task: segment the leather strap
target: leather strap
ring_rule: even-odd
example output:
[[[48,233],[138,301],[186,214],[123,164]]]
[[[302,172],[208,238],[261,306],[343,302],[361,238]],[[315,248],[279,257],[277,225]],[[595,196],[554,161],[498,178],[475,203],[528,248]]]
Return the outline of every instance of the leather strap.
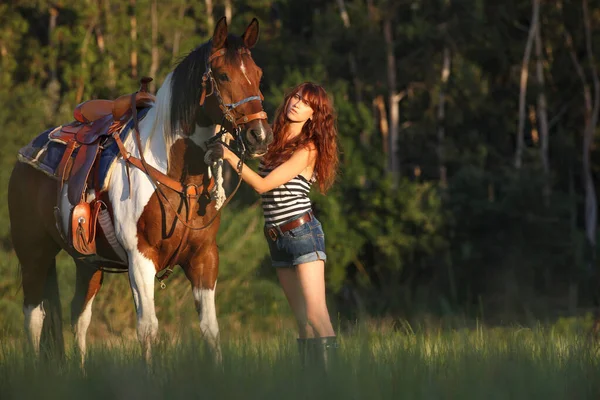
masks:
[[[248,115],[245,115],[236,120],[235,123],[237,125],[242,125],[251,121],[258,119],[267,119],[267,115],[265,111],[262,111]]]
[[[123,158],[132,165],[151,176],[156,181],[179,193],[183,193],[185,189],[181,182],[175,180],[166,175],[149,164],[145,164],[138,158],[130,155],[119,136],[119,132],[114,132],[113,137]]]
[[[188,225],[184,223],[184,232],[176,250],[165,264],[166,270],[160,277],[157,273],[156,277],[159,282],[162,289],[166,287],[165,283],[163,281],[168,278],[173,271],[171,267],[177,260],[187,241],[189,235],[190,229]],[[199,194],[196,189],[195,191],[191,190],[195,187],[189,186],[186,189],[186,195],[187,209],[186,222],[190,222],[192,220],[194,211],[198,202]]]
[[[304,214],[300,216],[300,217],[285,224],[279,226],[279,230],[283,233],[293,229],[302,225],[307,222],[311,221],[313,217],[312,211],[309,211]]]
[[[76,140],[70,140],[67,144],[65,151],[58,167],[56,171],[56,174],[60,181],[60,190],[63,184],[66,179],[66,173],[67,167],[75,148],[76,148],[77,144]]]
[[[308,211],[297,218],[289,222],[282,225],[270,227],[266,227],[265,231],[270,238],[274,241],[283,233],[284,233],[302,225],[310,221],[314,218],[312,211]]]

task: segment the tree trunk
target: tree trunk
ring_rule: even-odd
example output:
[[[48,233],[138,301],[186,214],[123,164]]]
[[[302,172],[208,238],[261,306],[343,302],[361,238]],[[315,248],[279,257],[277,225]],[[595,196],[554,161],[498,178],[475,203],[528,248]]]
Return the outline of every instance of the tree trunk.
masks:
[[[535,106],[529,106],[529,120],[532,128],[531,129],[531,140],[534,145],[539,145],[540,140],[537,126],[538,126],[537,118],[537,114]]]
[[[438,141],[437,151],[439,166],[439,176],[441,187],[447,187],[447,174],[445,162],[444,142],[445,140],[445,97],[447,86],[451,70],[451,55],[450,50],[447,45],[443,51],[443,59],[441,77],[441,81],[437,114],[438,132],[437,131]]]
[[[107,60],[108,69],[107,86],[112,90],[114,90],[116,86],[116,76],[115,63],[110,51],[107,46],[106,49],[105,56]],[[110,26],[110,22],[112,18],[111,6],[109,0],[104,0],[104,15],[105,37],[107,44],[112,44],[112,38]]]
[[[382,149],[385,159],[386,168],[389,162],[389,128],[387,114],[385,106],[385,102],[383,96],[379,95],[373,101],[376,108],[379,121],[378,128],[381,133],[382,137]]]
[[[181,37],[181,32],[180,25],[177,25],[175,32],[173,41],[172,54],[172,63],[174,63],[179,53],[179,49]],[[181,21],[183,20],[185,14],[186,6],[185,2],[182,2],[178,10],[178,20]]]
[[[56,23],[59,12],[55,6],[50,6],[49,11],[49,21],[48,36],[48,40],[50,51],[49,69],[50,81],[54,81],[57,80],[56,61],[57,57],[54,39],[54,30],[56,27]]]
[[[46,118],[49,123],[52,123],[60,103],[60,84],[57,77],[57,64],[58,50],[54,38],[54,31],[56,27],[57,18],[59,13],[58,9],[54,6],[49,6],[49,13],[48,44],[49,50],[49,82],[46,88],[46,105],[45,110]]]
[[[213,5],[212,0],[205,0],[206,9],[207,23],[208,32],[211,36],[213,34],[214,26]]]
[[[131,72],[131,77],[136,79],[138,75],[138,71],[137,66],[138,66],[137,47],[137,22],[135,10],[136,10],[136,0],[130,0],[129,12],[130,20],[130,28],[131,50],[130,56]]]
[[[539,0],[532,0],[532,19],[527,40],[522,63],[520,83],[519,110],[519,115],[515,157],[515,166],[518,170],[522,165],[522,156],[524,145],[524,130],[526,114],[526,98],[528,75],[529,62],[531,53],[531,50],[534,39],[539,17]]]
[[[152,59],[149,73],[151,78],[156,78],[159,64],[158,41],[158,19],[157,0],[153,0],[151,7],[151,41],[152,45],[151,58]],[[150,83],[149,90],[154,93],[156,89],[156,79],[155,79]]]
[[[595,268],[596,250],[597,208],[597,198],[592,174],[591,157],[594,135],[597,126],[600,107],[600,78],[599,80],[592,44],[592,35],[589,15],[588,0],[583,0],[582,3],[587,55],[592,75],[593,87],[593,96],[586,109],[588,114],[584,132],[583,155],[583,171],[585,183],[585,209],[586,235],[590,249],[590,268]]]
[[[376,7],[374,3],[374,0],[367,0],[367,5],[368,15],[371,22],[373,22],[377,21],[377,16]]]
[[[582,167],[583,183],[585,194],[585,228],[587,243],[587,261],[589,270],[593,271],[595,267],[596,251],[597,199],[592,175],[590,154],[593,141],[593,137],[598,121],[598,113],[600,105],[600,83],[592,50],[591,35],[591,31],[587,1],[583,0],[583,15],[585,31],[586,45],[586,50],[590,63],[594,88],[593,93],[586,77],[584,69],[579,60],[573,44],[572,38],[568,31],[564,27],[565,42],[575,69],[582,83],[584,100],[585,113],[585,117],[583,137],[583,154]],[[559,7],[563,5],[559,3]]]
[[[547,110],[547,103],[545,93],[545,83],[543,67],[543,62],[541,30],[539,20],[536,27],[535,40],[536,66],[536,78],[538,87],[537,110],[537,120],[539,128],[540,142],[540,156],[544,174],[544,181],[543,196],[545,205],[549,207],[550,203],[551,188],[549,158],[548,150],[549,144],[549,130]]]
[[[351,50],[348,54],[348,59],[350,70],[352,76],[355,93],[355,99],[357,103],[362,103],[362,84],[359,78],[358,73],[358,68],[356,60],[354,53]],[[346,9],[344,0],[337,0],[338,6],[340,10],[340,16],[342,20],[347,32],[350,32],[351,25],[349,16]]]
[[[90,39],[95,28],[97,23],[97,12],[90,22],[85,35],[82,41],[80,52],[81,61],[80,68],[80,72],[78,75],[78,81],[76,95],[76,102],[77,104],[81,102],[84,94],[85,82],[87,75],[87,63],[86,58]]]
[[[394,42],[393,38],[391,17],[388,12],[384,19],[384,37],[386,45],[387,63],[388,96],[389,108],[389,156],[388,171],[392,177],[394,188],[398,181],[400,164],[398,150],[399,122],[399,104],[401,97],[396,91],[396,65],[394,51]]]
[[[229,24],[231,24],[232,18],[232,13],[233,9],[231,0],[225,0],[225,16],[228,23]]]
[[[337,0],[337,3],[340,10],[340,16],[343,22],[346,29],[350,28],[350,20],[345,5],[344,0]]]

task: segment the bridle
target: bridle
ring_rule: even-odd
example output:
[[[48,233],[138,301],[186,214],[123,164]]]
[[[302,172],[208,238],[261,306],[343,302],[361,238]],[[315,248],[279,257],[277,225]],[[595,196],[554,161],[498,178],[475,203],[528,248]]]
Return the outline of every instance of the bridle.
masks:
[[[238,175],[238,183],[232,192],[226,199],[217,212],[205,226],[200,228],[190,228],[196,230],[203,229],[211,225],[220,212],[231,200],[241,185],[242,178],[241,176],[246,154],[246,149],[243,138],[241,134],[242,126],[249,122],[259,119],[267,120],[267,113],[262,110],[253,114],[243,115],[236,119],[233,114],[237,107],[252,101],[257,101],[262,102],[263,98],[262,94],[247,97],[234,103],[225,103],[213,74],[212,67],[212,61],[217,58],[225,55],[227,50],[224,47],[207,58],[205,66],[205,71],[202,77],[202,90],[199,105],[205,108],[205,101],[207,97],[214,95],[219,103],[219,107],[223,114],[223,118],[220,124],[220,131],[211,138],[205,142],[207,147],[217,142],[239,155],[239,160],[236,168]],[[251,56],[250,50],[246,48],[239,48],[237,51],[240,57],[245,54]],[[233,146],[227,141],[222,140],[223,136],[227,135],[228,133],[232,134],[234,144]],[[225,120],[231,124],[233,132],[228,132],[224,123]],[[207,95],[207,83],[210,83],[211,91]]]
[[[144,157],[136,106],[136,93],[132,94],[131,100],[132,108],[132,117],[134,125],[134,138],[140,154],[139,158],[132,156],[125,148],[118,134],[113,136],[125,161],[143,171],[151,180],[158,195],[159,203],[166,202],[179,221],[184,227],[184,232],[178,247],[165,264],[157,270],[162,271],[166,266],[166,271],[161,275],[156,275],[162,289],[166,287],[163,281],[173,272],[171,265],[178,257],[186,243],[190,230],[198,231],[210,227],[221,211],[229,202],[239,188],[242,180],[241,175],[245,158],[246,148],[241,133],[243,125],[257,119],[267,119],[267,113],[262,111],[248,115],[242,115],[236,119],[233,114],[237,107],[252,101],[262,101],[262,95],[249,96],[237,102],[228,104],[224,102],[217,83],[213,75],[211,65],[213,60],[226,54],[226,48],[217,51],[207,59],[204,73],[202,77],[202,91],[199,103],[204,108],[206,98],[214,94],[219,103],[219,107],[223,114],[220,131],[206,142],[207,146],[217,141],[241,156],[237,168],[239,179],[235,189],[211,219],[204,225],[200,227],[194,227],[189,224],[193,218],[193,212],[202,193],[197,185],[176,181],[147,163]],[[177,209],[162,190],[160,186],[165,186],[180,194],[186,204],[187,212],[184,220]],[[232,127],[235,147],[221,140],[228,133],[224,124],[225,120],[229,122]],[[244,47],[237,50],[240,55],[252,53]],[[210,83],[211,91],[207,95],[207,83]],[[211,188],[206,186],[205,190]]]
[[[267,113],[262,110],[256,113],[242,116],[236,119],[233,114],[236,108],[252,101],[258,101],[262,102],[263,99],[262,94],[258,96],[254,95],[233,103],[226,104],[224,101],[212,71],[212,61],[217,58],[223,56],[227,53],[227,49],[220,49],[212,54],[206,61],[206,65],[204,73],[202,76],[202,93],[200,96],[200,106],[204,107],[204,103],[207,97],[214,95],[219,103],[219,107],[224,116],[221,122],[221,131],[207,142],[207,144],[213,143],[221,138],[226,132],[224,121],[228,121],[231,125],[233,129],[232,134],[236,142],[239,141],[244,153],[245,149],[244,142],[241,137],[241,126],[257,119],[267,119]],[[251,56],[250,50],[243,47],[237,50],[239,55],[247,54]],[[211,92],[207,94],[207,83],[210,83]]]

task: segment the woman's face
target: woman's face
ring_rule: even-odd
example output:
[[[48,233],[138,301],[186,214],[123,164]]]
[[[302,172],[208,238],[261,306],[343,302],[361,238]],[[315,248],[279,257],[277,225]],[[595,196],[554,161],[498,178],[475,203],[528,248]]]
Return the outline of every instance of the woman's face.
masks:
[[[311,118],[314,112],[312,108],[303,100],[301,91],[290,98],[286,111],[286,115],[289,120],[293,122],[301,123],[305,122]]]

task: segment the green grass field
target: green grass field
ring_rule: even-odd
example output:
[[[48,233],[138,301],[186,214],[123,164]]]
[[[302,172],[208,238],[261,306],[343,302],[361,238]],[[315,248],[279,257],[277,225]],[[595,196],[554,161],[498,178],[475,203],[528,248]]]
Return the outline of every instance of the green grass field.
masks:
[[[93,342],[85,369],[80,368],[76,354],[69,350],[66,361],[35,361],[24,351],[21,341],[4,342],[0,347],[0,391],[2,399],[21,398],[128,398],[152,399],[167,398],[212,398],[303,399],[311,398],[358,399],[399,398],[406,399],[573,399],[598,398],[600,394],[600,370],[598,348],[575,331],[563,332],[558,328],[516,329],[479,329],[430,332],[395,331],[373,327],[357,329],[354,333],[343,335],[335,364],[328,374],[300,367],[293,332],[287,330],[263,340],[236,336],[223,337],[222,343],[224,360],[222,367],[215,367],[194,331],[180,337],[163,340],[157,345],[152,366],[148,368],[143,361],[136,341]]]
[[[73,294],[74,270],[72,261],[63,254],[57,258],[67,355],[64,361],[33,358],[24,344],[22,300],[18,262],[13,252],[0,250],[0,371],[0,399],[153,399],[170,398],[247,399],[379,399],[569,399],[600,398],[600,348],[587,337],[592,318],[549,320],[538,326],[493,328],[466,321],[426,321],[419,327],[382,321],[363,322],[357,326],[344,325],[336,363],[327,375],[313,369],[301,369],[297,355],[293,322],[285,298],[270,269],[264,267],[267,249],[259,230],[260,210],[255,206],[235,215],[244,222],[235,226],[227,223],[227,213],[218,241],[223,245],[217,297],[217,306],[222,338],[223,364],[219,367],[214,366],[199,337],[199,328],[188,281],[179,270],[167,282],[167,290],[156,290],[157,313],[162,339],[155,349],[152,367],[143,362],[135,331],[135,313],[126,275],[108,275],[95,303],[88,338],[89,353],[85,370],[80,367],[69,325],[69,303]]]

